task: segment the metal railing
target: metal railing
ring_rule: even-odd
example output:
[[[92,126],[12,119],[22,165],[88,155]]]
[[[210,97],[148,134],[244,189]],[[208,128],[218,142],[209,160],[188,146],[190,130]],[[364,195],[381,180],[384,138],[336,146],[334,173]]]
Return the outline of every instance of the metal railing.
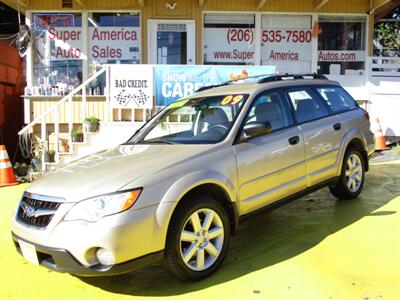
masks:
[[[386,57],[380,56],[378,57],[369,57],[370,75],[372,77],[400,77],[400,57]]]
[[[45,144],[47,141],[47,136],[46,125],[47,127],[46,119],[49,115],[53,114],[54,118],[54,141],[55,163],[59,162],[59,140],[60,134],[59,125],[60,127],[59,118],[59,113],[61,105],[68,101],[68,110],[67,108],[68,116],[68,132],[70,137],[73,129],[73,98],[77,93],[81,92],[82,100],[82,125],[86,117],[86,86],[90,83],[105,72],[108,73],[110,69],[106,66],[103,66],[100,70],[95,73],[68,94],[61,98],[58,102],[53,105],[43,113],[32,121],[21,130],[17,133],[20,135],[28,134],[35,125],[40,124],[40,131],[41,143]],[[42,148],[41,153],[41,164],[42,172],[46,172],[45,152]],[[106,74],[107,79],[108,78],[109,74]]]

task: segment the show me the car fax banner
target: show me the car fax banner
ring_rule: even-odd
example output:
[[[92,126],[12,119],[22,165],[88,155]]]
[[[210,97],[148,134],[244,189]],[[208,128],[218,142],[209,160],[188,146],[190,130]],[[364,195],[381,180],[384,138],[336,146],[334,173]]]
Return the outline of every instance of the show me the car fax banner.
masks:
[[[242,79],[253,76],[264,75],[270,75],[275,74],[275,66],[213,66],[201,65],[197,66],[189,65],[179,65],[170,66],[167,65],[163,66],[155,66],[156,90],[156,106],[166,106],[180,98],[188,96],[192,94],[199,88],[203,86],[217,84],[225,82],[229,80]]]

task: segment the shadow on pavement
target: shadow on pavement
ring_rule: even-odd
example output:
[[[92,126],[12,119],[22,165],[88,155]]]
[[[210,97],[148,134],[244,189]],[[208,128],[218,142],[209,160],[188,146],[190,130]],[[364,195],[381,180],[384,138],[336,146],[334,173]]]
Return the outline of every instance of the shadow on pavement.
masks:
[[[367,173],[367,180],[360,198],[348,201],[339,201],[330,194],[328,189],[323,189],[280,208],[256,216],[248,221],[242,223],[238,235],[231,240],[231,245],[226,259],[222,266],[216,274],[202,281],[193,283],[183,282],[167,272],[160,265],[152,266],[128,274],[111,277],[79,278],[84,282],[112,293],[142,296],[169,296],[182,294],[203,289],[226,282],[286,260],[305,252],[322,241],[328,236],[359,220],[364,217],[383,217],[399,212],[393,211],[373,212],[400,195],[400,173],[398,165],[377,165],[371,167],[371,171]]]

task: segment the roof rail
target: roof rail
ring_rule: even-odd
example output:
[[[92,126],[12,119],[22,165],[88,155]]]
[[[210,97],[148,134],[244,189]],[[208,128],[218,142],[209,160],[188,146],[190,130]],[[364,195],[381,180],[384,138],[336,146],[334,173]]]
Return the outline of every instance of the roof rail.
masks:
[[[240,78],[223,82],[218,84],[214,84],[200,87],[194,92],[198,92],[206,90],[217,87],[224,86],[236,83],[237,82],[243,82],[254,79],[260,78],[264,78],[274,76],[276,75],[266,74],[263,74],[259,75],[249,76],[244,78]],[[257,83],[260,81],[258,80],[254,80],[255,83]]]
[[[285,80],[307,79],[321,79],[325,80],[329,79],[326,76],[315,73],[311,74],[290,74],[287,73],[283,74],[278,74],[263,78],[258,81],[258,83],[264,83],[276,81]]]
[[[276,75],[267,74],[251,76],[245,78],[241,78],[220,83],[221,84],[215,84],[211,85],[203,86],[197,89],[195,92],[198,92],[206,90],[217,87],[224,86],[232,84],[236,82],[241,82],[258,78],[262,78],[253,82],[260,83],[264,83],[282,80],[286,80],[307,79],[322,79],[327,80],[328,78],[326,76],[317,74],[318,73],[308,74],[290,74],[286,73],[284,74],[274,74]]]
[[[222,82],[224,83],[209,85],[200,87],[194,92],[198,92],[206,90],[217,87],[228,85],[230,84],[230,81],[225,81],[227,82]]]

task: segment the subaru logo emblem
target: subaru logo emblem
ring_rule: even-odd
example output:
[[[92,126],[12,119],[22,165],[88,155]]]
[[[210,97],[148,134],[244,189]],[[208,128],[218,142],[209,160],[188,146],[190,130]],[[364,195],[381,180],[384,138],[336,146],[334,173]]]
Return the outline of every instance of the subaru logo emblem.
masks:
[[[33,207],[24,203],[22,204],[22,208],[28,218],[29,217],[35,216],[34,215],[36,211],[37,210]]]
[[[27,216],[30,217],[32,217],[34,214],[36,210],[32,207],[28,207],[25,211]]]

